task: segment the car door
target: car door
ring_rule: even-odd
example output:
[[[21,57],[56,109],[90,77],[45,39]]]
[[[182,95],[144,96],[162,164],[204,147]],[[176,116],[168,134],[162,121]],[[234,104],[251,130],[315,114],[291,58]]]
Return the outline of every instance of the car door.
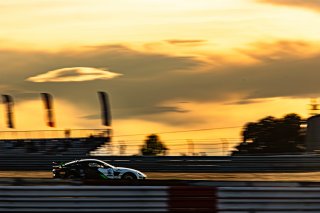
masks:
[[[101,165],[96,162],[92,161],[86,161],[88,162],[84,162],[83,161],[82,166],[84,170],[86,180],[87,179],[101,179],[101,174],[98,169],[101,168]]]

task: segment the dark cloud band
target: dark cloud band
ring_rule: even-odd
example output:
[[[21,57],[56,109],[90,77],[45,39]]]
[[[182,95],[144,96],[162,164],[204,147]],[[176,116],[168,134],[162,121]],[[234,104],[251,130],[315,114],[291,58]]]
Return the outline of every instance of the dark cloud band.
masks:
[[[6,85],[4,93],[13,91],[12,95],[19,96],[19,100],[28,99],[37,96],[31,95],[44,91],[54,94],[56,98],[65,99],[81,108],[90,109],[97,109],[96,91],[104,90],[113,96],[112,101],[113,114],[115,118],[137,118],[153,120],[151,114],[158,115],[169,113],[189,114],[180,104],[167,106],[163,103],[171,103],[183,101],[236,103],[237,100],[229,99],[236,94],[240,94],[239,97],[244,97],[238,104],[252,103],[252,99],[260,99],[274,97],[307,97],[311,95],[320,94],[320,89],[318,85],[320,62],[320,53],[307,58],[296,53],[304,54],[302,48],[308,48],[308,44],[300,41],[282,41],[269,44],[258,44],[254,50],[241,50],[240,53],[259,61],[259,63],[251,65],[222,64],[219,68],[213,67],[204,72],[196,72],[203,66],[204,62],[192,57],[183,57],[135,51],[124,46],[102,46],[92,47],[85,51],[80,51],[76,53],[67,51],[58,53],[30,52],[0,51],[0,55],[4,56],[8,60],[3,60],[0,71],[6,78],[0,79],[0,85]],[[123,76],[106,81],[100,79],[78,82],[44,82],[40,84],[32,82],[26,82],[25,79],[31,76],[40,76],[44,70],[56,70],[60,67],[107,67],[111,70],[116,70],[122,72]],[[157,116],[157,122],[178,123],[173,116],[161,120],[161,116]],[[60,77],[69,77],[75,76],[73,72],[63,72]],[[16,60],[24,63],[11,63]],[[273,52],[263,53],[265,49]],[[192,70],[194,72],[182,72],[180,71]],[[184,122],[195,122],[189,119]],[[282,51],[287,48],[291,51]],[[208,62],[207,67],[210,67],[210,62]],[[90,115],[87,119],[94,118]]]

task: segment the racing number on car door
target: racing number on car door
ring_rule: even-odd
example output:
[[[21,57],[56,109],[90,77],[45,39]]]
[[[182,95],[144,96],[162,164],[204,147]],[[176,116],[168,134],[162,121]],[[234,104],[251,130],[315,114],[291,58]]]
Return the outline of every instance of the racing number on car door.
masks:
[[[106,176],[107,179],[113,179],[114,177],[114,173],[112,168],[99,168],[98,171],[99,171],[105,176]]]

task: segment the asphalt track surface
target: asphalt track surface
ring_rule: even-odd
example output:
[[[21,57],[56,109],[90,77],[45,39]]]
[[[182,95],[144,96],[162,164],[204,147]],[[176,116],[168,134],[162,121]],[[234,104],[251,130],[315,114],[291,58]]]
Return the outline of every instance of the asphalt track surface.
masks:
[[[320,172],[306,172],[274,173],[266,173],[268,172],[260,173],[199,173],[173,173],[149,172],[144,174],[148,175],[148,179],[163,180],[203,180],[226,181],[311,181],[320,182]],[[0,171],[0,178],[52,178],[52,173],[49,171]]]

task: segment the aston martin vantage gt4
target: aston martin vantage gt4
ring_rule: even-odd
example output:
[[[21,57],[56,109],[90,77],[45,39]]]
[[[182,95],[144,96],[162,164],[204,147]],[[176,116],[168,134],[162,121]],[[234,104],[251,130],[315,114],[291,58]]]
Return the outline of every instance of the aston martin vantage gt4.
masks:
[[[72,161],[65,163],[60,163],[54,162],[52,170],[53,174],[53,178],[76,179],[120,179],[129,180],[142,179],[146,179],[147,176],[143,173],[137,170],[129,168],[121,167],[116,167],[105,162],[101,160],[95,159],[82,159],[78,160]]]

